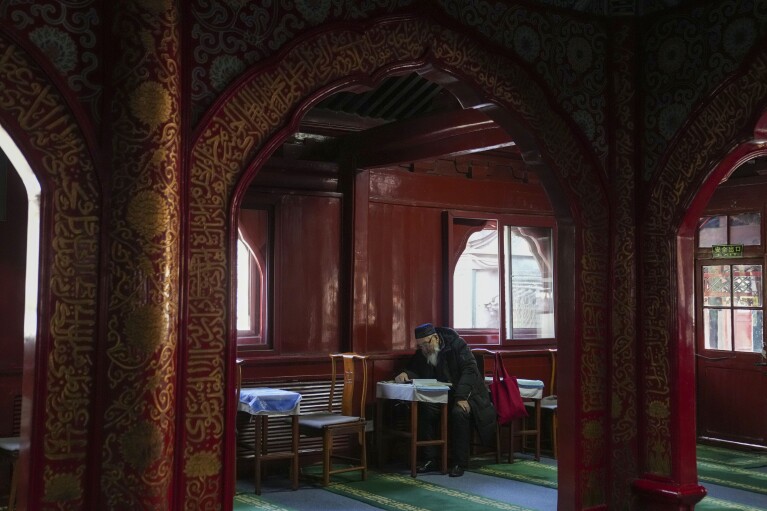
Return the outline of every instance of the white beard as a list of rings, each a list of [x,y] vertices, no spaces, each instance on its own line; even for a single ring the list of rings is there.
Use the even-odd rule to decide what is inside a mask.
[[[436,367],[438,360],[438,354],[440,350],[438,347],[435,351],[427,356],[427,363],[433,366]]]

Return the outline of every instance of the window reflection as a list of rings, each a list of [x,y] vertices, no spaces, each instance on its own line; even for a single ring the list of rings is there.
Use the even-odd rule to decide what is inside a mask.
[[[469,234],[465,247],[457,260],[454,272],[453,285],[454,300],[453,323],[455,328],[478,329],[498,329],[500,325],[499,321],[499,276],[498,233],[496,221],[486,221],[482,227]]]
[[[506,288],[507,300],[506,329],[512,339],[552,338],[554,334],[553,278],[551,270],[552,248],[552,232],[550,228],[532,227],[518,227],[506,226],[505,231],[506,259],[507,263]]]
[[[451,222],[452,241],[451,251],[455,262],[452,278],[452,326],[457,329],[495,331],[498,340],[554,339],[554,289],[552,263],[553,251],[553,228],[511,225],[503,219],[454,218]]]

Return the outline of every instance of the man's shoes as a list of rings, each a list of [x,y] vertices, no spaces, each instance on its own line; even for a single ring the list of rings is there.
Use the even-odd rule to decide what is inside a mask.
[[[449,473],[450,478],[451,477],[460,477],[464,475],[464,469],[461,465],[457,464],[453,466]]]
[[[420,465],[416,468],[417,473],[425,473],[435,471],[439,469],[436,461],[430,460]]]

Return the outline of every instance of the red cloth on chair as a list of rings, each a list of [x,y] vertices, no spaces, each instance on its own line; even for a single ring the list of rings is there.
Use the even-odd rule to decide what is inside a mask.
[[[493,373],[493,380],[490,385],[491,397],[497,412],[498,420],[498,424],[507,424],[515,419],[528,416],[525,405],[522,399],[516,378],[509,375],[504,366],[502,360],[500,353],[495,353],[495,365]]]

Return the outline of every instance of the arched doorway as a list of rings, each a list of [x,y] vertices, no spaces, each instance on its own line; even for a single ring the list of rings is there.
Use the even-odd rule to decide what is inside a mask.
[[[684,252],[703,262],[686,268],[685,273],[695,282],[697,299],[689,298],[692,318],[689,327],[696,349],[697,438],[703,441],[730,444],[735,447],[764,446],[765,417],[761,414],[752,418],[753,412],[766,408],[753,401],[766,395],[758,389],[764,383],[759,364],[764,362],[762,355],[763,341],[761,284],[763,261],[761,256],[762,206],[759,196],[761,175],[767,148],[767,139],[762,128],[767,122],[767,112],[763,112],[749,138],[730,150],[712,170],[699,191],[687,213],[679,235],[684,241]],[[713,245],[741,246],[742,252],[734,257],[713,256]],[[734,394],[723,392],[723,387],[750,389],[749,396]],[[716,213],[703,213],[713,199]],[[746,293],[742,298],[732,299],[732,291],[738,296]],[[725,223],[715,233],[713,226]],[[700,224],[703,217],[708,219],[705,225]],[[739,236],[738,230],[748,237]]]
[[[665,155],[663,163],[648,186],[640,230],[641,256],[640,271],[644,278],[640,279],[641,341],[644,353],[650,358],[667,357],[670,363],[664,370],[646,370],[639,378],[644,383],[646,398],[640,413],[647,418],[647,437],[640,458],[643,470],[676,481],[666,488],[676,493],[680,502],[697,502],[704,494],[698,483],[695,459],[695,374],[693,278],[693,261],[695,232],[700,214],[720,181],[744,156],[732,147],[744,143],[741,151],[750,145],[752,151],[762,143],[753,141],[763,139],[763,121],[757,121],[767,98],[765,83],[765,53],[756,55],[738,74],[695,110]],[[636,484],[640,490],[654,486],[643,481]],[[725,166],[711,165],[724,159],[730,160]]]
[[[22,401],[22,387],[31,385],[32,371],[24,371],[24,367],[34,367],[34,359],[24,359],[31,354],[24,346],[37,344],[37,326],[40,229],[40,185],[26,160],[6,131],[0,127],[0,197],[0,220],[2,220],[3,244],[2,254],[4,275],[3,281],[13,299],[0,306],[2,320],[6,327],[2,344],[5,353],[4,364],[3,386],[7,391],[4,396],[2,407],[12,426],[3,436],[7,438],[20,438],[19,444],[29,445],[30,424],[28,420],[22,424],[22,417],[29,417],[33,403]],[[14,506],[17,500],[19,468],[19,459],[7,465],[9,471],[5,480],[10,482],[7,491],[9,505]],[[11,462],[10,452],[5,452],[4,462]]]
[[[89,486],[83,466],[89,455],[92,420],[94,357],[97,326],[100,200],[101,193],[89,147],[73,112],[65,106],[69,103],[52,81],[22,48],[0,37],[0,51],[4,56],[4,71],[0,76],[0,124],[3,128],[3,151],[16,154],[11,157],[17,169],[26,160],[28,171],[40,185],[38,235],[28,237],[39,240],[39,270],[34,300],[29,306],[40,320],[34,320],[36,331],[24,340],[25,375],[22,390],[23,406],[18,509],[42,509],[46,505],[78,508],[87,507]]]
[[[593,156],[583,147],[559,116],[550,110],[544,94],[517,62],[493,54],[471,39],[419,18],[380,21],[361,33],[336,29],[312,35],[285,51],[272,67],[262,68],[242,77],[217,107],[203,120],[192,150],[187,260],[194,261],[200,270],[189,276],[187,324],[190,348],[185,364],[190,367],[189,378],[181,385],[184,398],[190,403],[207,402],[226,410],[225,423],[182,414],[179,424],[186,429],[186,446],[181,472],[195,477],[181,476],[179,494],[187,495],[188,504],[208,499],[199,489],[219,485],[216,474],[200,470],[199,459],[223,445],[228,461],[233,453],[233,433],[224,425],[233,421],[235,406],[232,391],[222,392],[207,386],[194,375],[227,372],[227,389],[234,389],[233,317],[226,312],[234,302],[233,290],[220,279],[232,275],[226,248],[234,246],[235,234],[228,228],[238,205],[232,199],[236,184],[256,173],[271,153],[294,131],[297,121],[316,100],[359,83],[370,85],[382,76],[429,65],[480,100],[470,106],[483,110],[525,149],[525,160],[538,168],[558,215],[562,245],[560,268],[572,271],[560,289],[560,322],[581,325],[577,332],[588,332],[586,345],[576,333],[561,341],[560,394],[570,402],[562,410],[561,423],[573,424],[572,436],[560,445],[560,500],[566,508],[600,504],[605,494],[600,477],[589,477],[590,471],[602,472],[608,459],[602,457],[589,467],[580,466],[585,446],[608,442],[606,437],[595,439],[584,430],[609,429],[604,424],[610,413],[602,390],[588,398],[589,421],[581,420],[584,413],[583,378],[591,388],[606,389],[604,368],[597,364],[605,349],[604,331],[599,325],[607,307],[607,211],[605,195]],[[326,65],[305,66],[305,51],[315,55],[318,47],[332,56]],[[224,505],[232,500],[231,475],[221,481],[226,487]],[[584,271],[593,287],[585,291],[580,277]],[[504,89],[495,88],[496,79],[506,85]],[[338,38],[355,44],[337,45]],[[269,106],[255,112],[251,105]],[[422,56],[430,48],[428,63]],[[223,470],[232,471],[230,462]],[[196,357],[198,351],[209,356]],[[591,452],[608,452],[601,448]]]

